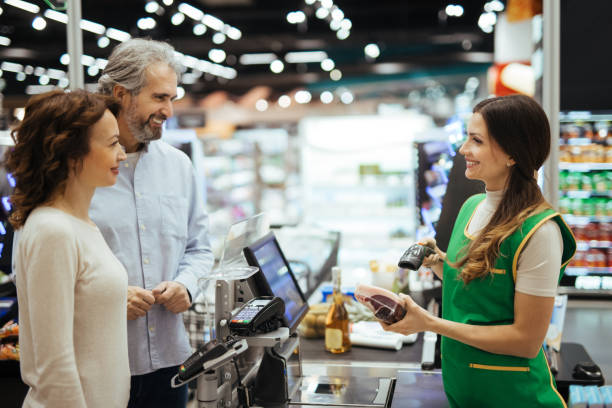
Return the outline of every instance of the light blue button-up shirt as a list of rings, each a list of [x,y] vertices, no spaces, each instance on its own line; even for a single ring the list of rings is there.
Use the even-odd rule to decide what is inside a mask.
[[[208,238],[208,219],[196,181],[193,167],[188,157],[184,153],[162,141],[154,141],[149,144],[147,151],[143,151],[134,166],[127,161],[120,164],[119,176],[114,186],[97,189],[91,204],[90,217],[98,226],[109,246],[128,272],[128,284],[151,290],[163,281],[175,281],[184,285],[194,300],[199,291],[197,280],[212,270],[213,258]],[[183,363],[192,353],[182,316],[168,311],[164,306],[155,304],[144,317],[128,321],[128,340],[131,375],[147,374],[158,369]]]

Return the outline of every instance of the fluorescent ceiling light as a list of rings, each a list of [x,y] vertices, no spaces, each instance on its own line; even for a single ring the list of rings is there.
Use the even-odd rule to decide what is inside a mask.
[[[10,38],[4,36],[0,36],[0,45],[7,46],[8,46],[12,43],[11,42]]]
[[[202,19],[204,16],[204,12],[186,3],[180,3],[178,6],[178,10],[182,13],[186,15],[194,20],[198,21]]]
[[[106,30],[106,29],[103,25],[84,19],[80,20],[80,25],[81,29],[100,35],[104,34]]]
[[[285,55],[285,61],[289,63],[310,63],[321,62],[328,57],[325,51],[304,51],[302,52],[290,52]]]
[[[238,28],[229,26],[226,31],[226,35],[231,39],[234,40],[238,40],[241,38],[242,34],[240,30]]]
[[[49,19],[65,24],[67,24],[68,20],[68,18],[67,14],[58,12],[54,10],[48,9],[44,11],[44,16]]]
[[[58,80],[62,78],[66,77],[66,71],[56,69],[48,68],[46,74],[49,78]]]
[[[273,53],[255,53],[251,54],[244,54],[240,57],[239,62],[243,65],[269,64],[273,61],[277,59],[277,56]]]
[[[122,42],[129,40],[131,37],[129,33],[113,28],[108,28],[106,31],[106,36],[112,39]]]
[[[40,12],[40,8],[39,6],[25,1],[19,0],[5,0],[3,3],[8,4],[21,9],[35,14]]]
[[[209,27],[217,31],[221,31],[223,29],[224,25],[223,21],[209,14],[205,14],[203,18],[202,17],[202,22]]]
[[[2,71],[6,71],[18,73],[23,71],[23,67],[21,64],[5,61],[0,65],[0,68]]]

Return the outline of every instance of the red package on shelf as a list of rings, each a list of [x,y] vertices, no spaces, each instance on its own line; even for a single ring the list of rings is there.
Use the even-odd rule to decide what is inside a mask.
[[[394,293],[388,290],[378,287],[362,284],[357,286],[355,293],[355,298],[371,310],[378,319],[387,324],[393,324],[400,320],[405,316],[406,312],[403,306],[403,301]]]

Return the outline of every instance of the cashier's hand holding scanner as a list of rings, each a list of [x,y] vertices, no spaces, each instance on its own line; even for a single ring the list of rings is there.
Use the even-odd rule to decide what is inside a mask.
[[[542,349],[542,345],[551,319],[558,282],[577,245],[568,226],[543,197],[534,174],[544,163],[550,151],[550,129],[545,113],[533,99],[520,94],[483,100],[477,105],[467,127],[467,139],[458,151],[466,158],[466,178],[484,181],[487,192],[467,198],[457,216],[446,254],[437,247],[433,238],[422,243],[434,249],[436,253],[425,258],[424,263],[442,280],[442,318],[432,315],[418,305],[408,296],[402,296],[406,313],[402,320],[392,325],[383,325],[386,330],[407,334],[428,330],[442,335],[442,369],[445,391],[452,407],[483,406],[513,407],[518,406],[565,407],[565,403],[557,391]]]
[[[180,283],[169,281],[164,281],[159,284],[152,290],[148,290],[135,286],[128,286],[128,299],[127,316],[128,320],[133,320],[145,316],[154,304],[162,305],[171,312],[177,314],[186,311],[191,305],[190,297],[185,287]]]

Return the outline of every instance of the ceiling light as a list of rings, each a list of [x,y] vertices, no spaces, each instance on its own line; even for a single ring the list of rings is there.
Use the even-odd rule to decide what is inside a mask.
[[[3,11],[2,7],[0,7],[0,15],[2,15]]]
[[[496,23],[497,21],[497,17],[495,13],[491,12],[485,12],[480,15],[478,22],[478,25],[483,31],[487,33],[491,33],[493,31],[493,27]]]
[[[345,104],[349,104],[353,102],[354,101],[354,97],[352,93],[348,91],[344,91],[340,96],[340,98],[341,102]]]
[[[46,75],[50,77],[49,78],[58,80],[66,76],[66,72],[61,70],[55,69],[47,69]]]
[[[106,48],[110,43],[109,37],[103,36],[98,39],[97,44],[99,48]]]
[[[205,14],[203,18],[202,17],[202,22],[205,24],[209,27],[217,31],[221,31],[223,29],[224,23],[219,19],[209,14]]]
[[[225,42],[226,38],[225,34],[224,34],[220,32],[216,32],[212,37],[212,39],[213,43],[217,44],[221,44]]]
[[[18,72],[16,75],[17,82],[18,81],[24,81],[26,78],[26,74],[22,72]]]
[[[305,4],[309,5],[313,5],[317,0],[305,0]]]
[[[320,19],[324,19],[328,17],[329,13],[329,11],[328,9],[323,7],[319,7],[316,11],[315,13],[316,17]]]
[[[342,20],[341,21],[340,23],[341,29],[349,31],[352,27],[352,22],[350,19],[346,18]]]
[[[255,107],[258,111],[263,112],[267,110],[268,108],[268,102],[264,99],[260,99],[256,101],[255,106]]]
[[[45,75],[41,75],[39,78],[39,84],[42,85],[46,85],[48,84],[50,79],[49,77]]]
[[[0,65],[0,69],[4,71],[14,72],[17,73],[22,72],[24,68],[21,64],[5,61]]]
[[[25,1],[19,0],[4,0],[4,4],[8,4],[21,9],[35,14],[40,12],[40,8],[39,6]]]
[[[285,61],[289,63],[314,63],[324,61],[327,57],[326,52],[322,51],[304,51],[300,52],[290,52],[285,55]]]
[[[107,59],[100,58],[96,58],[95,63],[99,68],[100,69],[105,69],[106,65],[107,65],[108,61]]]
[[[96,65],[92,65],[88,67],[87,71],[88,75],[93,77],[97,75],[99,73],[99,69]]]
[[[488,12],[491,11],[496,12],[500,12],[504,10],[504,4],[500,1],[498,0],[494,0],[484,4],[484,10]]]
[[[82,65],[89,66],[87,67],[94,65],[95,63],[95,58],[91,57],[93,56],[85,55],[81,55],[81,61]]]
[[[329,9],[333,6],[333,0],[320,0],[321,5],[326,8]]]
[[[305,104],[310,102],[312,98],[312,97],[311,93],[305,90],[300,90],[295,93],[294,98],[297,103],[301,104]]]
[[[342,78],[342,74],[340,70],[338,69],[333,69],[330,73],[330,78],[335,81],[338,81]]]
[[[39,76],[44,75],[46,71],[45,68],[38,66],[33,70],[34,75]],[[28,74],[32,73],[31,71],[29,72],[28,73],[26,68],[26,74],[27,72]],[[25,67],[27,68],[29,67]]]
[[[164,4],[164,5],[169,6],[173,4],[173,0],[162,0]]]
[[[159,5],[156,1],[150,1],[146,3],[145,7],[145,11],[149,13],[156,13],[158,10],[160,6]]]
[[[324,59],[326,60],[321,61],[321,68],[326,71],[330,71],[335,68],[335,64],[333,60],[329,58]]]
[[[292,11],[294,12],[289,12],[286,17],[287,21],[291,24],[296,24],[303,23],[306,19],[306,15],[301,11]]]
[[[178,86],[177,89],[177,94],[175,100],[177,100],[181,99],[185,96],[185,92],[186,93],[184,88],[180,86]]]
[[[184,21],[185,17],[185,15],[179,12],[176,12],[171,18],[171,23],[178,26],[179,25]]]
[[[28,75],[30,75],[34,73],[34,67],[30,66],[32,65],[28,65],[22,70]]]
[[[38,16],[34,18],[32,22],[32,27],[35,29],[40,31],[46,28],[47,24],[45,19],[39,16]]]
[[[155,28],[156,24],[156,20],[150,17],[146,17],[138,19],[137,24],[138,28],[142,30],[149,30]]]
[[[240,64],[245,65],[270,64],[273,61],[277,59],[277,56],[273,53],[255,53],[251,54],[243,54],[239,59]]]
[[[186,15],[194,20],[198,21],[202,19],[204,16],[204,12],[203,12],[197,8],[186,3],[180,3],[178,6],[178,10],[182,13]]]
[[[220,49],[211,49],[208,54],[209,59],[214,62],[216,63],[220,63],[224,61],[226,57],[226,54],[224,50]]]
[[[321,93],[320,98],[321,102],[325,104],[328,104],[332,102],[333,100],[333,94],[329,91],[325,91]]]
[[[203,35],[206,31],[207,29],[205,25],[201,23],[198,23],[194,25],[193,30],[193,34],[199,36]]]
[[[341,27],[341,20],[337,20],[333,19],[330,22],[330,29],[334,31],[336,31],[340,29]]]
[[[63,87],[61,88],[66,88],[69,84],[69,80],[66,78],[60,78],[58,82],[58,86]]]
[[[117,41],[123,42],[128,40],[131,38],[130,34],[124,31],[113,28],[108,28],[106,31],[106,36]]]
[[[366,56],[375,59],[380,55],[380,50],[377,44],[371,43],[364,47],[364,52]]]
[[[12,43],[11,42],[10,38],[4,36],[0,36],[0,45],[7,46],[8,46]]]
[[[459,17],[463,15],[464,11],[463,7],[459,5],[450,4],[445,8],[445,12],[447,16],[454,17]]]
[[[350,35],[350,31],[348,30],[341,29],[336,32],[336,34],[338,39],[342,40],[347,39]]]
[[[238,40],[240,39],[242,35],[241,31],[237,28],[233,27],[230,26],[226,31],[226,35],[231,39],[234,40]]]
[[[80,25],[81,29],[100,35],[104,34],[106,30],[106,29],[103,25],[87,20],[83,19],[80,21]]]
[[[344,12],[340,9],[336,7],[332,10],[331,15],[331,16],[333,20],[339,20],[337,21],[343,20],[344,16]]]
[[[43,14],[46,18],[65,24],[67,24],[68,20],[68,18],[67,14],[56,11],[51,9],[46,9]]]
[[[281,108],[285,108],[289,107],[291,103],[291,99],[290,97],[286,95],[281,95],[278,100],[278,104]]]
[[[60,59],[60,63],[63,65],[68,65],[70,60],[70,58],[69,54],[65,53],[61,55]]]
[[[270,69],[273,73],[277,73],[277,74],[283,71],[284,70],[284,66],[283,62],[277,59],[270,63]]]

